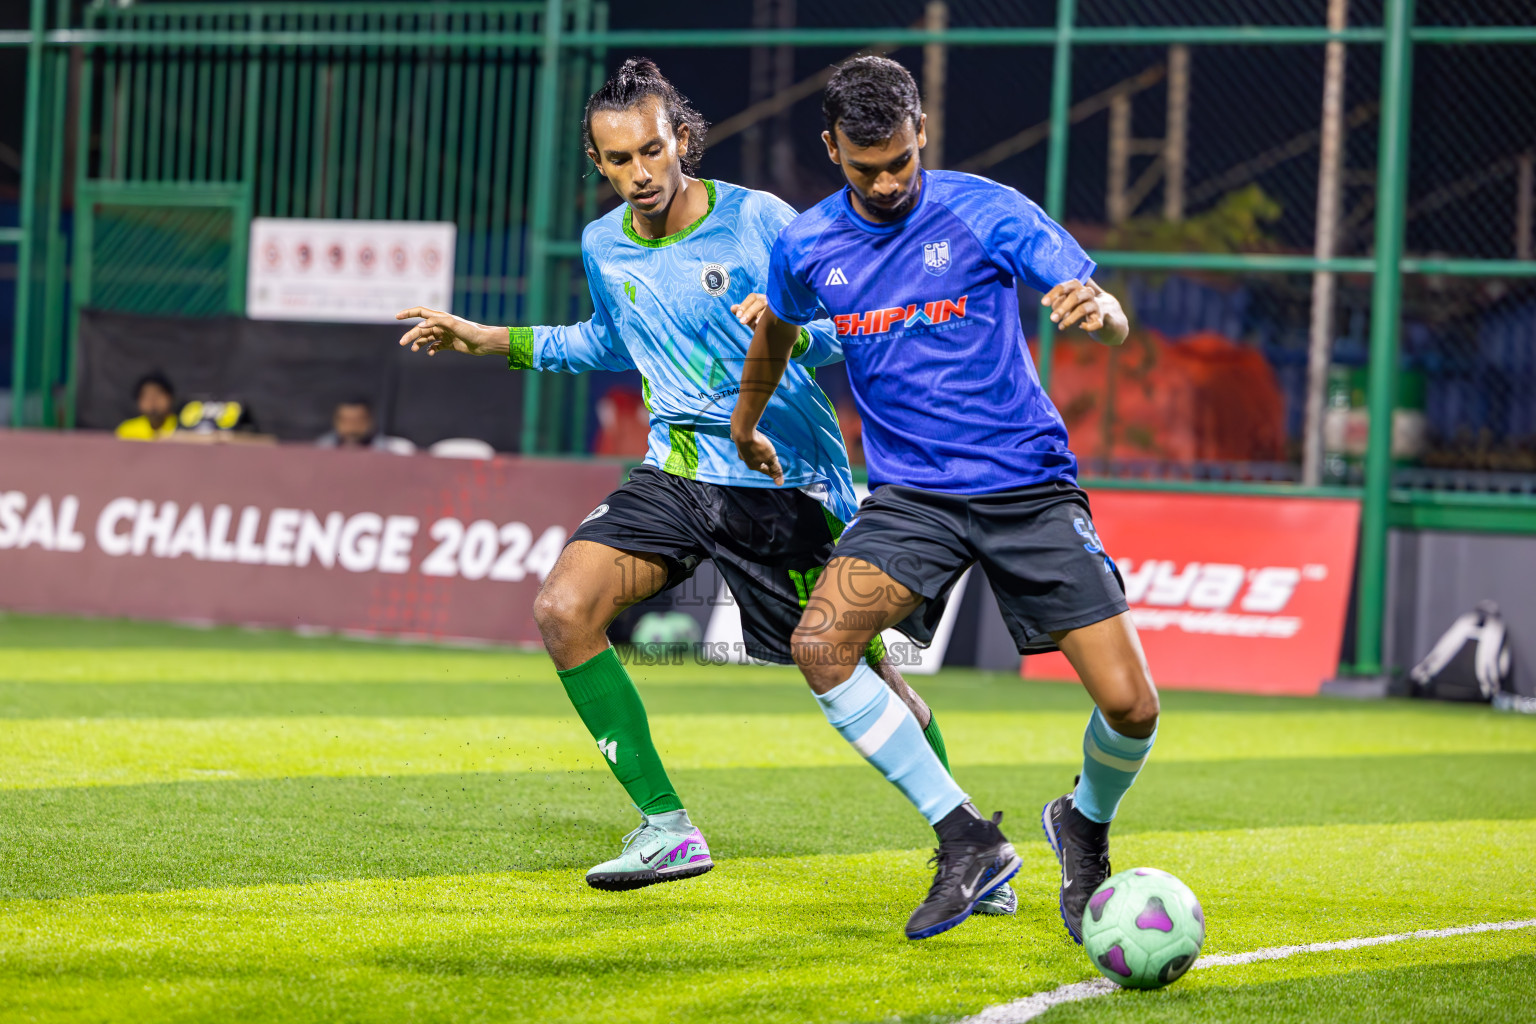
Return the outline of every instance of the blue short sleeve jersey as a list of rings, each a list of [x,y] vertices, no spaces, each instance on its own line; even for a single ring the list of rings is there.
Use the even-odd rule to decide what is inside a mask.
[[[1062,418],[1041,386],[1025,340],[1019,312],[1019,284],[1042,293],[1069,279],[1087,280],[1096,266],[1074,239],[1019,191],[976,175],[924,170],[917,205],[907,216],[893,223],[873,223],[856,214],[846,188],[796,218],[783,230],[773,250],[766,296],[778,318],[799,325],[830,314],[840,338],[854,396],[863,419],[863,441],[872,487],[887,483],[958,494],[990,493],[1056,480],[1075,481],[1077,467]]]
[[[569,372],[638,368],[651,423],[646,462],[672,474],[729,486],[773,487],[773,480],[742,465],[728,431],[752,330],[738,322],[730,307],[765,289],[771,245],[796,212],[776,196],[722,182],[702,181],[710,200],[705,216],[685,230],[663,239],[644,239],[634,232],[626,204],[587,225],[582,237],[582,257],[594,308],[593,318],[581,324],[513,329],[511,363],[516,368]],[[833,406],[815,382],[812,368],[842,359],[841,345],[830,320],[808,321],[782,385],[771,400],[761,426],[778,448],[786,486],[803,487],[846,523],[857,507],[846,450]]]

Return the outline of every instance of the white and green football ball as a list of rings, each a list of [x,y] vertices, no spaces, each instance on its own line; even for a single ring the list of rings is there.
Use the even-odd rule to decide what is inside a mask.
[[[1205,938],[1205,922],[1202,907],[1190,889],[1174,876],[1158,869],[1141,867],[1122,871],[1110,877],[1095,890],[1087,905],[1082,925],[1083,944],[1090,958],[1102,974],[1122,987],[1148,989],[1160,988],[1178,979],[1194,964]]]

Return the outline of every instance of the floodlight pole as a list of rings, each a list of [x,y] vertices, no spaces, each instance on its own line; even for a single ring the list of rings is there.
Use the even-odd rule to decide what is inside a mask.
[[[1336,40],[1326,43],[1320,142],[1314,254],[1320,260],[1329,260],[1335,255],[1342,177],[1346,48],[1344,42]],[[1327,388],[1332,348],[1336,278],[1334,272],[1324,270],[1313,274],[1303,449],[1302,484],[1316,487],[1322,483]],[[1348,0],[1328,0],[1328,28],[1342,32],[1347,26]]]
[[[1059,223],[1064,217],[1066,173],[1070,126],[1072,41],[1076,0],[1058,0],[1052,71],[1052,85],[1044,210]],[[1038,349],[1037,368],[1042,388],[1049,389],[1056,332],[1048,307],[1041,306],[1037,320]]]
[[[935,169],[945,168],[944,138],[945,100],[948,48],[941,40],[925,44],[923,63],[923,108],[926,114],[926,146],[922,155],[923,166]],[[947,0],[929,0],[925,8],[925,29],[934,32],[947,31],[949,13]]]
[[[1413,0],[1386,0],[1382,70],[1382,95],[1378,155],[1374,271],[1367,391],[1369,420],[1360,541],[1355,674],[1365,676],[1383,675],[1382,647],[1392,441],[1401,312],[1401,262],[1404,248],[1410,93],[1411,89]]]

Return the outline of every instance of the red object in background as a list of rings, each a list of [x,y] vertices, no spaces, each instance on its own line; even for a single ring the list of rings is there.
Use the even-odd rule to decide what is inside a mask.
[[[1356,550],[1360,506],[1355,500],[1114,491],[1090,489],[1094,522],[1105,550],[1117,561],[1154,681],[1160,686],[1271,694],[1315,695],[1321,683],[1336,674]],[[1021,673],[1027,678],[1076,679],[1064,655],[1051,654],[1025,657]]]
[[[619,481],[616,465],[505,457],[482,461],[295,446],[196,445],[127,442],[99,434],[0,431],[0,610],[344,630],[538,643],[531,611],[535,594],[571,532]]]
[[[649,432],[649,413],[638,390],[617,386],[610,389],[597,404],[596,411],[600,426],[593,447],[593,455],[642,457],[647,453]]]
[[[1154,330],[1138,330],[1122,347],[1112,348],[1090,341],[1065,341],[1055,349],[1050,394],[1066,422],[1073,451],[1082,459],[1147,459],[1185,463],[1201,461],[1275,461],[1285,458],[1284,399],[1271,367],[1260,351],[1211,332],[1191,334],[1173,343]],[[1104,396],[1112,396],[1107,409]]]

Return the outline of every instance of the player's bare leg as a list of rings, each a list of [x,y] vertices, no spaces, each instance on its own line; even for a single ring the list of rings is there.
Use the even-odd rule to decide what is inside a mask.
[[[606,629],[622,610],[660,590],[667,580],[666,563],[656,555],[625,552],[596,542],[577,540],[568,545],[546,580],[534,604],[534,617],[573,705],[595,739],[602,756],[642,814],[642,825],[627,836],[621,856],[593,867],[586,875],[589,886],[620,891],[700,875],[714,867],[706,842],[689,819],[652,743],[646,714],[637,691],[606,637]]]
[[[1098,706],[1084,737],[1084,768],[1074,791],[1048,803],[1042,811],[1042,826],[1062,868],[1060,910],[1070,937],[1081,943],[1083,917],[1095,888],[1112,873],[1108,844],[1109,827],[1122,797],[1135,778],[1152,745],[1159,714],[1158,697],[1136,631],[1127,612],[1091,625],[1052,635]]]
[[[558,670],[571,669],[610,648],[606,630],[617,615],[630,606],[659,592],[667,581],[667,564],[658,556],[646,553],[631,553],[590,541],[578,540],[567,545],[540,590],[534,604],[533,615],[547,649]]]
[[[922,812],[938,834],[937,871],[928,895],[909,920],[905,930],[908,938],[921,939],[943,932],[967,919],[982,898],[1003,886],[1022,863],[994,820],[985,819],[971,804],[927,742],[912,711],[862,658],[870,640],[917,608],[924,599],[873,565],[858,559],[834,558],[828,565],[811,596],[793,639],[793,654],[830,723]]]

